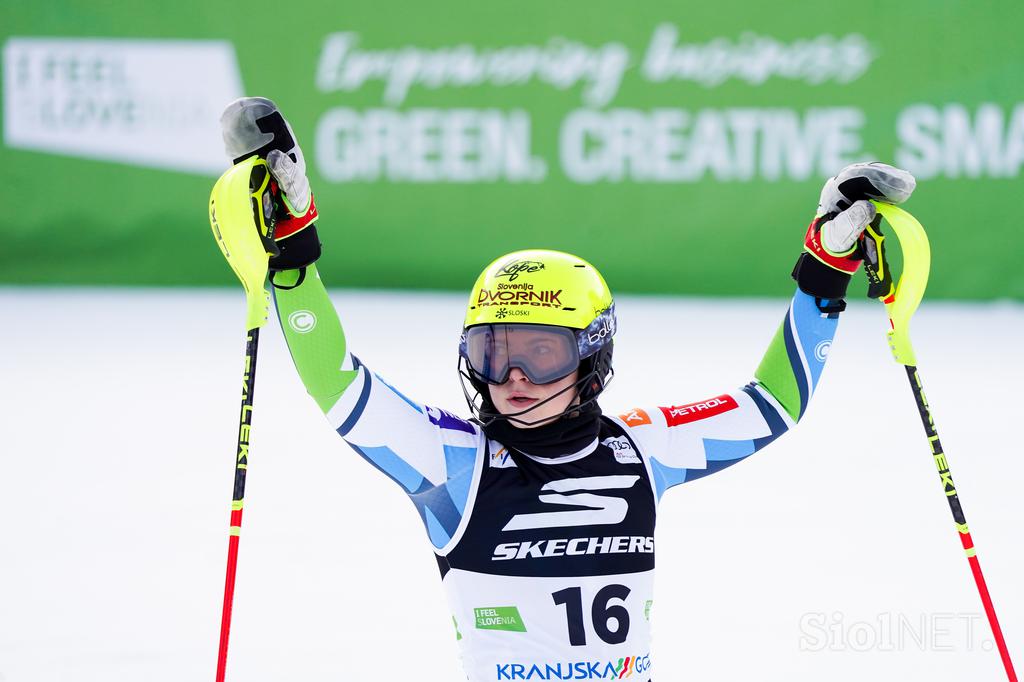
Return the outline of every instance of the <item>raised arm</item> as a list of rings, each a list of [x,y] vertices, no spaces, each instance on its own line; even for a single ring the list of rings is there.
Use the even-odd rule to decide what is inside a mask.
[[[403,488],[413,501],[436,548],[446,545],[460,525],[483,438],[477,426],[436,408],[425,407],[402,394],[367,367],[348,348],[340,319],[321,281],[315,263],[322,251],[315,224],[318,215],[305,173],[305,162],[290,128],[272,101],[261,98],[244,98],[229,105],[221,120],[229,156],[237,162],[255,153],[265,157],[279,188],[275,240],[280,253],[270,259],[272,292],[278,316],[293,362],[306,388],[333,427],[355,451]]]
[[[618,417],[646,454],[658,497],[670,487],[714,473],[740,461],[777,439],[803,417],[822,373],[842,311],[848,283],[864,257],[870,259],[878,272],[885,272],[875,208],[867,198],[901,204],[914,189],[914,179],[910,174],[883,164],[855,164],[829,180],[823,188],[816,217],[807,230],[803,251],[792,274],[798,285],[785,316],[754,375],[754,380],[740,389],[694,403],[665,407],[637,408]],[[874,282],[876,293],[884,283]]]

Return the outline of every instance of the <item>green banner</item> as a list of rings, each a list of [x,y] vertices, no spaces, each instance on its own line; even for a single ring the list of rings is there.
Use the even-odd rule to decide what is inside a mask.
[[[210,235],[206,214],[209,191],[226,164],[218,128],[218,113],[234,97],[258,94],[277,100],[303,146],[321,215],[322,273],[329,286],[467,289],[481,268],[500,253],[523,248],[554,248],[579,254],[599,267],[615,291],[721,295],[785,295],[793,288],[789,275],[824,179],[852,161],[881,160],[909,169],[918,177],[918,190],[906,207],[925,225],[933,245],[929,298],[1024,298],[1016,213],[1024,161],[1024,48],[1017,34],[1024,21],[1021,2],[947,2],[863,3],[850,7],[817,2],[712,4],[583,2],[334,4],[299,0],[290,4],[232,6],[189,1],[138,11],[61,0],[0,9],[3,47],[3,249],[0,253],[0,280],[5,283],[235,285]]]

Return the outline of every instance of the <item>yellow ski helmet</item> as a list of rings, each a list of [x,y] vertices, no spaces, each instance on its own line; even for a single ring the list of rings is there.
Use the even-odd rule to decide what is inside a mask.
[[[616,329],[614,303],[610,290],[600,273],[588,262],[574,255],[551,250],[524,250],[502,256],[486,267],[477,279],[470,294],[460,344],[460,371],[467,400],[476,417],[486,424],[500,418],[529,423],[517,417],[533,409],[536,405],[516,415],[500,415],[490,401],[486,385],[504,383],[512,366],[521,369],[533,383],[543,384],[556,381],[579,369],[579,380],[573,385],[581,401],[567,412],[596,401],[611,375],[612,338]],[[532,358],[515,339],[544,335],[546,352],[542,358]],[[467,380],[475,395],[467,387]]]
[[[545,250],[524,250],[505,255],[488,265],[477,279],[472,290],[465,318],[464,327],[487,323],[516,322],[553,325],[583,330],[613,305],[612,296],[602,276],[591,264],[571,254]]]

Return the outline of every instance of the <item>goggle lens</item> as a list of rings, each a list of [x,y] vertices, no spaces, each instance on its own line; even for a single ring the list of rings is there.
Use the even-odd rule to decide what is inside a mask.
[[[507,381],[511,368],[516,367],[523,371],[533,384],[551,383],[566,376],[578,368],[580,362],[577,338],[571,329],[538,325],[506,324],[492,324],[472,327],[466,331],[466,355],[470,368],[479,379],[492,384],[500,384]]]

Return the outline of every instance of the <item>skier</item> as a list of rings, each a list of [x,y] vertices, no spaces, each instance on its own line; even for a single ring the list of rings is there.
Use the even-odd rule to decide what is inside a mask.
[[[272,291],[281,327],[300,377],[332,426],[354,450],[404,489],[419,513],[433,547],[459,637],[464,668],[471,682],[510,680],[651,679],[655,668],[649,649],[657,503],[669,488],[725,469],[772,442],[801,419],[818,382],[843,308],[848,283],[864,256],[885,273],[875,208],[866,198],[901,204],[916,186],[910,173],[882,164],[855,164],[827,181],[793,273],[798,286],[783,321],[749,384],[712,398],[673,406],[641,405],[616,417],[604,415],[596,402],[611,375],[616,316],[612,295],[597,269],[580,258],[561,252],[532,250],[508,254],[487,265],[472,288],[459,347],[460,375],[473,418],[467,420],[412,400],[368,368],[351,350],[314,264],[322,251],[314,223],[318,216],[296,137],[272,101],[261,98],[243,98],[229,105],[221,118],[227,153],[236,163],[254,154],[264,157],[279,187],[281,210],[275,237],[281,253],[270,260]],[[875,295],[890,293],[891,280],[879,277],[871,285]]]

